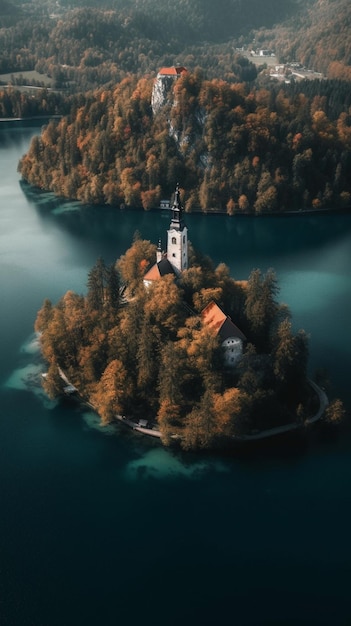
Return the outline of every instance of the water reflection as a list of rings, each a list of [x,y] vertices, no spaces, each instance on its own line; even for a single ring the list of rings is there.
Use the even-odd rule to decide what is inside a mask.
[[[213,215],[189,214],[185,217],[193,245],[216,260],[223,260],[229,264],[246,265],[248,260],[251,267],[257,267],[260,261],[263,270],[275,265],[276,260],[307,252],[321,250],[332,242],[336,243],[351,234],[351,215],[332,215],[318,216],[304,215],[269,217],[236,216],[232,217]],[[59,199],[54,194],[42,192],[22,182],[21,187],[27,199],[36,209],[43,220],[53,220],[63,229],[80,238],[104,242],[109,249],[113,245],[115,250],[129,245],[136,230],[140,230],[141,236],[156,242],[160,236],[164,238],[168,224],[166,211],[121,211],[116,207],[84,205],[78,202]]]

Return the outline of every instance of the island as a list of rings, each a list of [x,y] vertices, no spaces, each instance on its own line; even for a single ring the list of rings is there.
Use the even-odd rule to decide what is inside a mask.
[[[136,233],[132,245],[118,261],[107,267],[101,257],[88,274],[86,296],[69,291],[54,305],[46,299],[37,316],[34,329],[39,333],[42,353],[49,367],[42,383],[49,396],[75,395],[98,412],[103,424],[120,421],[147,434],[159,437],[165,445],[176,444],[187,450],[221,448],[234,441],[243,441],[298,428],[321,417],[328,404],[325,392],[307,378],[308,340],[304,330],[293,333],[290,312],[285,304],[279,303],[277,277],[272,269],[265,274],[254,268],[247,280],[236,280],[230,276],[228,267],[222,263],[215,267],[209,258],[194,250],[189,240],[181,198],[182,190],[176,185],[165,249],[161,240],[156,244],[144,240]]]

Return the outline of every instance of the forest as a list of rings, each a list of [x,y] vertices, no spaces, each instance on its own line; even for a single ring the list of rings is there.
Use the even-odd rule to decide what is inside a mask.
[[[205,44],[200,39],[204,34],[201,16],[189,8],[182,19],[182,12],[159,10],[154,3],[151,11],[141,7],[117,10],[83,7],[70,10],[58,16],[25,15],[11,27],[0,29],[0,74],[35,70],[52,78],[54,87],[72,92],[84,91],[120,81],[130,73],[140,76],[157,72],[158,66],[172,64],[178,56],[180,62],[203,67],[212,76],[220,71],[224,78],[230,78],[233,64],[237,55],[232,41],[223,41],[215,37]],[[173,17],[168,25],[169,16]],[[209,18],[208,26],[213,22]]]
[[[303,330],[293,334],[288,308],[278,301],[279,289],[274,271],[269,269],[265,275],[255,268],[247,281],[237,281],[230,277],[228,268],[224,264],[214,267],[210,259],[191,249],[189,259],[191,264],[176,281],[169,273],[146,290],[143,281],[144,273],[155,260],[156,247],[148,241],[142,240],[136,232],[132,245],[117,262],[108,267],[100,257],[89,273],[86,296],[69,291],[54,305],[46,299],[37,316],[35,327],[40,336],[42,354],[49,367],[43,385],[50,397],[62,396],[63,386],[58,367],[62,369],[79,392],[81,398],[96,407],[104,424],[111,422],[118,415],[147,419],[158,425],[164,444],[169,445],[176,440],[184,450],[218,448],[226,445],[236,436],[291,422],[301,423],[316,410],[316,399],[312,397],[306,377],[308,354],[307,338]],[[226,367],[216,330],[202,322],[201,311],[210,301],[216,301],[246,335],[247,343],[243,356],[235,368]]]
[[[185,191],[185,210],[222,211],[232,215],[239,212],[259,214],[292,211],[348,208],[351,203],[351,183],[349,175],[351,164],[351,95],[348,82],[342,81],[305,81],[292,85],[280,85],[269,88],[252,87],[247,83],[205,79],[200,71],[192,73],[188,71],[172,84],[161,107],[154,113],[151,103],[154,78],[129,76],[111,89],[102,89],[74,96],[69,115],[58,121],[51,121],[39,137],[34,138],[28,152],[21,160],[19,168],[24,179],[37,188],[54,191],[58,196],[104,205],[152,208],[158,206],[161,198],[170,198],[175,180],[180,180]]]
[[[304,6],[289,19],[272,29],[261,28],[255,34],[257,44],[261,47],[269,46],[274,48],[281,62],[296,60],[308,67],[322,73],[329,78],[336,78],[351,81],[351,39],[350,35],[351,23],[350,0],[334,0],[326,1],[320,0],[316,2],[306,2]]]
[[[176,2],[151,0],[106,0],[98,4],[87,0],[56,3],[51,0],[15,3],[0,0],[0,74],[34,70],[52,77],[55,87],[76,92],[89,90],[118,82],[131,73],[139,77],[156,73],[159,67],[178,63],[192,69],[201,68],[209,80],[218,77],[231,81],[237,49],[248,48],[253,45],[275,49],[280,61],[299,61],[310,67],[320,71],[329,78],[350,79],[350,14],[348,0],[307,1],[293,0],[219,0],[215,3],[208,0],[180,0]]]
[[[71,99],[57,92],[51,91],[45,88],[37,90],[34,94],[30,94],[11,87],[2,91],[0,89],[0,118],[31,118],[41,116],[61,116],[69,113],[71,106]]]
[[[60,196],[89,203],[148,208],[157,207],[160,199],[169,197],[175,180],[180,180],[187,191],[186,210],[262,213],[318,209],[342,209],[350,206],[350,139],[349,40],[350,12],[346,0],[293,0],[283,3],[273,0],[243,0],[199,1],[158,2],[154,0],[106,0],[97,7],[93,1],[24,2],[14,5],[1,0],[0,14],[7,21],[0,30],[0,71],[7,77],[13,73],[13,84],[22,83],[21,72],[33,70],[51,81],[51,88],[33,91],[11,87],[0,91],[0,117],[11,117],[60,114],[65,116],[59,123],[51,122],[40,138],[36,138],[19,166],[23,178],[36,187],[53,191]],[[242,53],[254,43],[256,49],[261,46],[276,50],[279,59],[303,61],[331,77],[326,80],[307,80],[290,85],[267,82],[263,57],[261,66],[256,66]],[[180,64],[188,69],[188,75],[180,79],[170,94],[168,103],[156,116],[151,106],[152,85],[160,67]]]

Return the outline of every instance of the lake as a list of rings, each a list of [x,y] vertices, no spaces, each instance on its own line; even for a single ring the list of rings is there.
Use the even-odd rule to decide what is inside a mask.
[[[350,625],[351,515],[351,433],[347,424],[336,433],[317,427],[303,437],[294,437],[238,450],[230,457],[171,453],[155,442],[118,429],[101,429],[96,415],[77,407],[49,402],[39,386],[42,365],[33,329],[36,313],[46,296],[55,302],[68,288],[84,294],[88,272],[100,255],[109,264],[129,248],[135,231],[156,243],[166,232],[170,220],[166,212],[127,212],[105,207],[87,207],[63,201],[21,185],[16,165],[38,128],[17,124],[0,126],[0,346],[0,626],[184,625]],[[282,299],[291,308],[295,328],[304,327],[310,337],[310,371],[325,367],[330,375],[332,395],[341,397],[350,409],[349,363],[351,340],[351,215],[298,216],[261,218],[191,215],[186,218],[191,243],[218,262],[226,262],[235,278],[246,278],[253,268],[276,268]]]

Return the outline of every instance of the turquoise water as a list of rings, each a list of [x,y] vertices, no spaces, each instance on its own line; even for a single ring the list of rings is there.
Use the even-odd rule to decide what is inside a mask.
[[[39,387],[41,364],[32,328],[36,312],[46,296],[55,301],[69,288],[84,293],[87,271],[101,254],[109,263],[128,248],[135,230],[156,242],[167,230],[168,218],[158,213],[130,213],[59,202],[49,194],[38,194],[20,185],[16,167],[35,129],[16,127],[0,130],[0,520],[0,626],[165,625],[351,624],[349,585],[351,564],[350,432],[347,427],[335,435],[316,428],[308,436],[236,452],[231,458],[171,454],[153,442],[124,431],[101,429],[94,414],[48,401]],[[295,327],[304,327],[311,336],[311,372],[318,367],[328,367],[334,392],[351,405],[349,377],[351,286],[351,216],[248,218],[188,216],[189,239],[217,262],[226,261],[235,277],[244,279],[253,267],[276,268],[283,298],[293,311]]]

